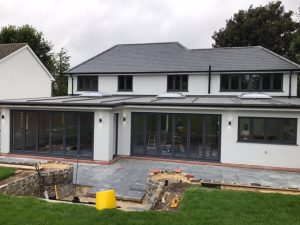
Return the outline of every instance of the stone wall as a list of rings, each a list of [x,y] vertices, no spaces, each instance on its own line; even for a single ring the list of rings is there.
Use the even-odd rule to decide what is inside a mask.
[[[41,175],[44,183],[44,187],[47,192],[48,192],[49,196],[55,196],[54,185],[56,184],[59,196],[61,198],[65,197],[67,195],[71,194],[73,191],[73,167],[74,166],[70,165],[70,168],[57,170],[56,169],[50,170],[41,171]]]
[[[0,193],[7,194],[17,195],[22,196],[38,196],[39,194],[39,179],[37,175],[38,174],[31,174],[27,176],[11,182],[4,185],[0,186]]]
[[[0,193],[7,194],[22,196],[31,196],[44,197],[44,191],[48,192],[49,197],[55,197],[54,185],[56,185],[58,190],[59,198],[62,198],[72,193],[73,191],[73,165],[70,164],[68,168],[61,169],[57,169],[53,168],[54,169],[41,170],[40,172],[41,178],[36,171],[25,177],[10,182],[4,185],[0,186]],[[39,185],[43,183],[44,184],[42,187]]]
[[[164,183],[161,181],[157,181],[153,180],[150,178],[148,178],[147,181],[146,188],[146,192],[145,199],[147,204],[148,204],[150,210],[154,205],[155,205],[160,195],[163,190],[164,186]]]

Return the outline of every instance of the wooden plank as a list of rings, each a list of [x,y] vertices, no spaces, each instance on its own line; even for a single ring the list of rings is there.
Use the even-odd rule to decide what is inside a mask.
[[[0,164],[0,167],[13,168],[25,170],[35,170],[35,167],[33,166],[20,165],[12,164]],[[41,168],[43,167],[39,166],[40,169],[43,169]]]

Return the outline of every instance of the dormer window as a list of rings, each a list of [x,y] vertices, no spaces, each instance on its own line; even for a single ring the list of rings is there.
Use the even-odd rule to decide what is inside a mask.
[[[118,91],[132,91],[133,85],[133,76],[118,76]]]
[[[283,74],[279,73],[274,73],[270,74],[221,74],[220,91],[221,91],[243,92],[248,91],[264,91],[275,92],[282,91]]]
[[[188,75],[168,75],[167,87],[167,91],[170,92],[184,91],[188,91]]]
[[[77,90],[80,91],[98,91],[98,76],[78,76],[77,79]]]

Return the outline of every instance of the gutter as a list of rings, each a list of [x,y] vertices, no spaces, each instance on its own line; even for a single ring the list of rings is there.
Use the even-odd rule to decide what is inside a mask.
[[[259,104],[221,104],[207,103],[203,104],[195,103],[157,103],[153,102],[147,103],[127,103],[125,102],[109,104],[97,104],[75,103],[77,104],[71,103],[42,103],[38,102],[34,103],[14,102],[0,102],[0,105],[19,106],[49,106],[49,107],[53,106],[76,107],[86,107],[91,108],[89,107],[109,108],[113,108],[121,106],[172,106],[179,107],[177,106],[188,107],[207,107],[230,108],[247,108],[251,107],[251,108],[255,107],[260,108],[284,108],[286,109],[291,108],[300,109],[300,105],[288,104],[284,105],[274,104],[263,105]]]

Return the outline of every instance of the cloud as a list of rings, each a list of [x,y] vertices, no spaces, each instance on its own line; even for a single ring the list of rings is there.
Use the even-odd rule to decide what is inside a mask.
[[[57,52],[62,47],[66,48],[71,56],[71,64],[74,65],[116,44],[125,43],[157,42],[172,41],[180,41],[189,48],[204,48],[210,47],[213,42],[211,38],[213,32],[225,26],[225,21],[240,9],[246,9],[252,4],[255,6],[267,4],[268,0],[245,0],[241,1],[231,0],[224,1],[220,0],[115,0],[89,0],[83,1],[61,0],[28,0],[24,1],[18,0],[0,0],[0,26],[4,26],[9,24],[16,25],[28,24],[32,25],[44,33],[46,39],[53,43]],[[283,3],[287,9],[297,11],[299,6],[295,0],[285,0]]]

